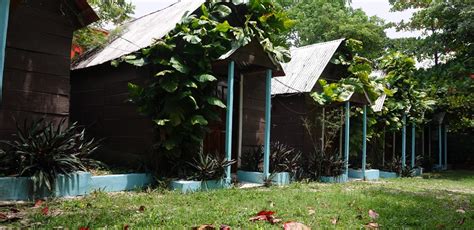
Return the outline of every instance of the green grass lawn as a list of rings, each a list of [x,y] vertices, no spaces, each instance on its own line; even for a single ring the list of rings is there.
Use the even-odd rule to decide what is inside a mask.
[[[130,228],[151,226],[170,228],[185,226],[190,227],[206,224],[226,224],[235,228],[252,229],[281,229],[281,225],[272,225],[268,223],[252,222],[247,220],[262,209],[272,210],[276,212],[276,216],[284,221],[298,221],[314,228],[362,228],[371,220],[367,212],[371,209],[380,214],[376,221],[381,227],[390,229],[405,227],[413,229],[474,229],[474,172],[459,171],[430,174],[426,174],[421,178],[407,178],[384,180],[373,182],[351,182],[343,184],[295,183],[285,187],[256,188],[248,189],[230,189],[183,194],[163,190],[109,194],[98,192],[84,198],[50,201],[43,205],[49,207],[48,215],[43,215],[41,209],[22,206],[17,207],[22,213],[26,213],[22,220],[7,223],[14,226],[25,225],[48,228],[60,226],[76,227],[87,226],[92,228],[103,227],[112,227],[121,228],[127,224]],[[334,226],[334,218],[339,220]],[[140,206],[144,206],[144,210],[140,210]]]

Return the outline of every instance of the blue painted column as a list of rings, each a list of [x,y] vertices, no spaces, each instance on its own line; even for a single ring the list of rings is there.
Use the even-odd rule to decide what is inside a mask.
[[[266,82],[265,87],[266,85],[265,93],[266,97],[265,110],[265,126],[264,147],[264,175],[267,180],[270,176],[270,142],[271,120],[271,85],[272,71],[273,70],[269,69],[266,72]]]
[[[348,170],[349,152],[349,138],[350,132],[350,103],[351,102],[347,101],[345,103],[345,138],[344,147],[345,145],[344,152],[344,161],[345,175],[348,179]]]
[[[443,166],[442,157],[442,127],[441,122],[438,126],[438,136],[439,152],[438,150],[439,154],[439,166],[441,170]]]
[[[405,167],[406,165],[406,114],[403,114],[402,123],[403,123],[402,132],[402,167]]]
[[[447,155],[448,154],[447,151],[447,139],[448,127],[446,124],[444,127],[444,132],[445,130],[444,135],[444,160],[445,166],[444,164],[444,169],[447,169],[448,168]]]
[[[366,177],[366,161],[367,141],[367,105],[364,105],[363,108],[363,136],[362,155],[362,177],[365,181]]]
[[[415,166],[415,150],[416,134],[416,124],[414,123],[412,123],[412,132],[411,137],[412,135],[411,148],[411,168],[414,168]]]
[[[2,104],[3,86],[3,80],[5,57],[5,53],[7,34],[9,11],[10,0],[0,0],[0,105]]]
[[[235,72],[234,70],[235,66],[235,62],[234,61],[230,61],[228,65],[228,82],[227,101],[226,108],[227,106],[226,115],[226,137],[225,148],[226,158],[227,160],[231,160],[232,156],[232,139],[233,107],[234,85],[234,76]],[[230,183],[231,181],[231,165],[227,166],[225,171],[226,173],[226,183]]]

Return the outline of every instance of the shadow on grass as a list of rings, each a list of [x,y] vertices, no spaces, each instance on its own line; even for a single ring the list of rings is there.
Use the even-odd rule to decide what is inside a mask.
[[[470,180],[471,180],[474,185],[474,171],[461,170],[457,170],[455,171],[433,172],[425,174],[421,177],[424,179],[443,179],[455,181]]]

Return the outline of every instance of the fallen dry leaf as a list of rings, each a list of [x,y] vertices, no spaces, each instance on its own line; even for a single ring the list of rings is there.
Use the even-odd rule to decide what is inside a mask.
[[[221,225],[220,228],[220,230],[231,230],[231,227],[227,225]]]
[[[374,230],[378,230],[380,226],[379,225],[378,223],[371,222],[367,224],[364,226],[366,229]]]
[[[201,225],[196,227],[191,228],[194,230],[214,230],[217,228],[212,225],[207,224],[203,224],[205,225]]]
[[[22,219],[22,215],[19,215],[19,213],[10,213],[4,214],[6,213],[0,213],[0,223],[5,222],[14,222]]]
[[[458,213],[465,214],[465,210],[461,208],[459,209],[457,209],[456,212]]]
[[[125,224],[123,228],[123,230],[129,230],[129,225],[127,224]]]
[[[314,215],[316,212],[314,208],[308,208],[308,214],[310,215]]]
[[[88,227],[79,227],[78,230],[90,230],[90,228]]]
[[[334,225],[336,225],[339,219],[339,217],[335,218],[331,218],[331,223]]]
[[[144,207],[143,205],[139,207],[138,211],[140,212],[144,212],[145,210],[145,205]]]
[[[46,207],[45,207],[41,209],[41,213],[44,215],[48,215],[49,211],[49,209],[47,205]]]
[[[368,213],[371,218],[375,220],[376,219],[379,217],[379,214],[373,210],[369,210]]]
[[[249,221],[267,221],[272,224],[273,224],[281,222],[281,219],[278,219],[273,216],[276,213],[273,211],[265,210],[261,210],[263,211],[258,212],[256,216],[249,218]]]
[[[307,226],[301,223],[297,222],[285,222],[283,226],[284,230],[309,230],[312,229]]]
[[[39,199],[35,201],[34,207],[36,208],[40,207],[43,203],[43,202],[44,201]]]

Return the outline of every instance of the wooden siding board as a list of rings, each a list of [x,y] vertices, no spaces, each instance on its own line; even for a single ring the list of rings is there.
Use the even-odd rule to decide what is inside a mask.
[[[67,96],[70,94],[70,84],[68,76],[53,76],[45,74],[34,73],[30,72],[12,69],[5,70],[4,88],[12,90],[20,90],[24,91],[46,93],[62,95]]]
[[[9,68],[21,70],[25,70],[31,72],[55,75],[62,76],[69,76],[70,59],[62,56],[52,55],[10,48],[6,47],[6,55],[5,68],[8,69]]]
[[[69,97],[61,95],[50,94],[34,92],[17,91],[5,89],[3,95],[3,103],[2,107],[5,109],[18,110],[31,112],[35,112],[52,114],[69,115]]]

